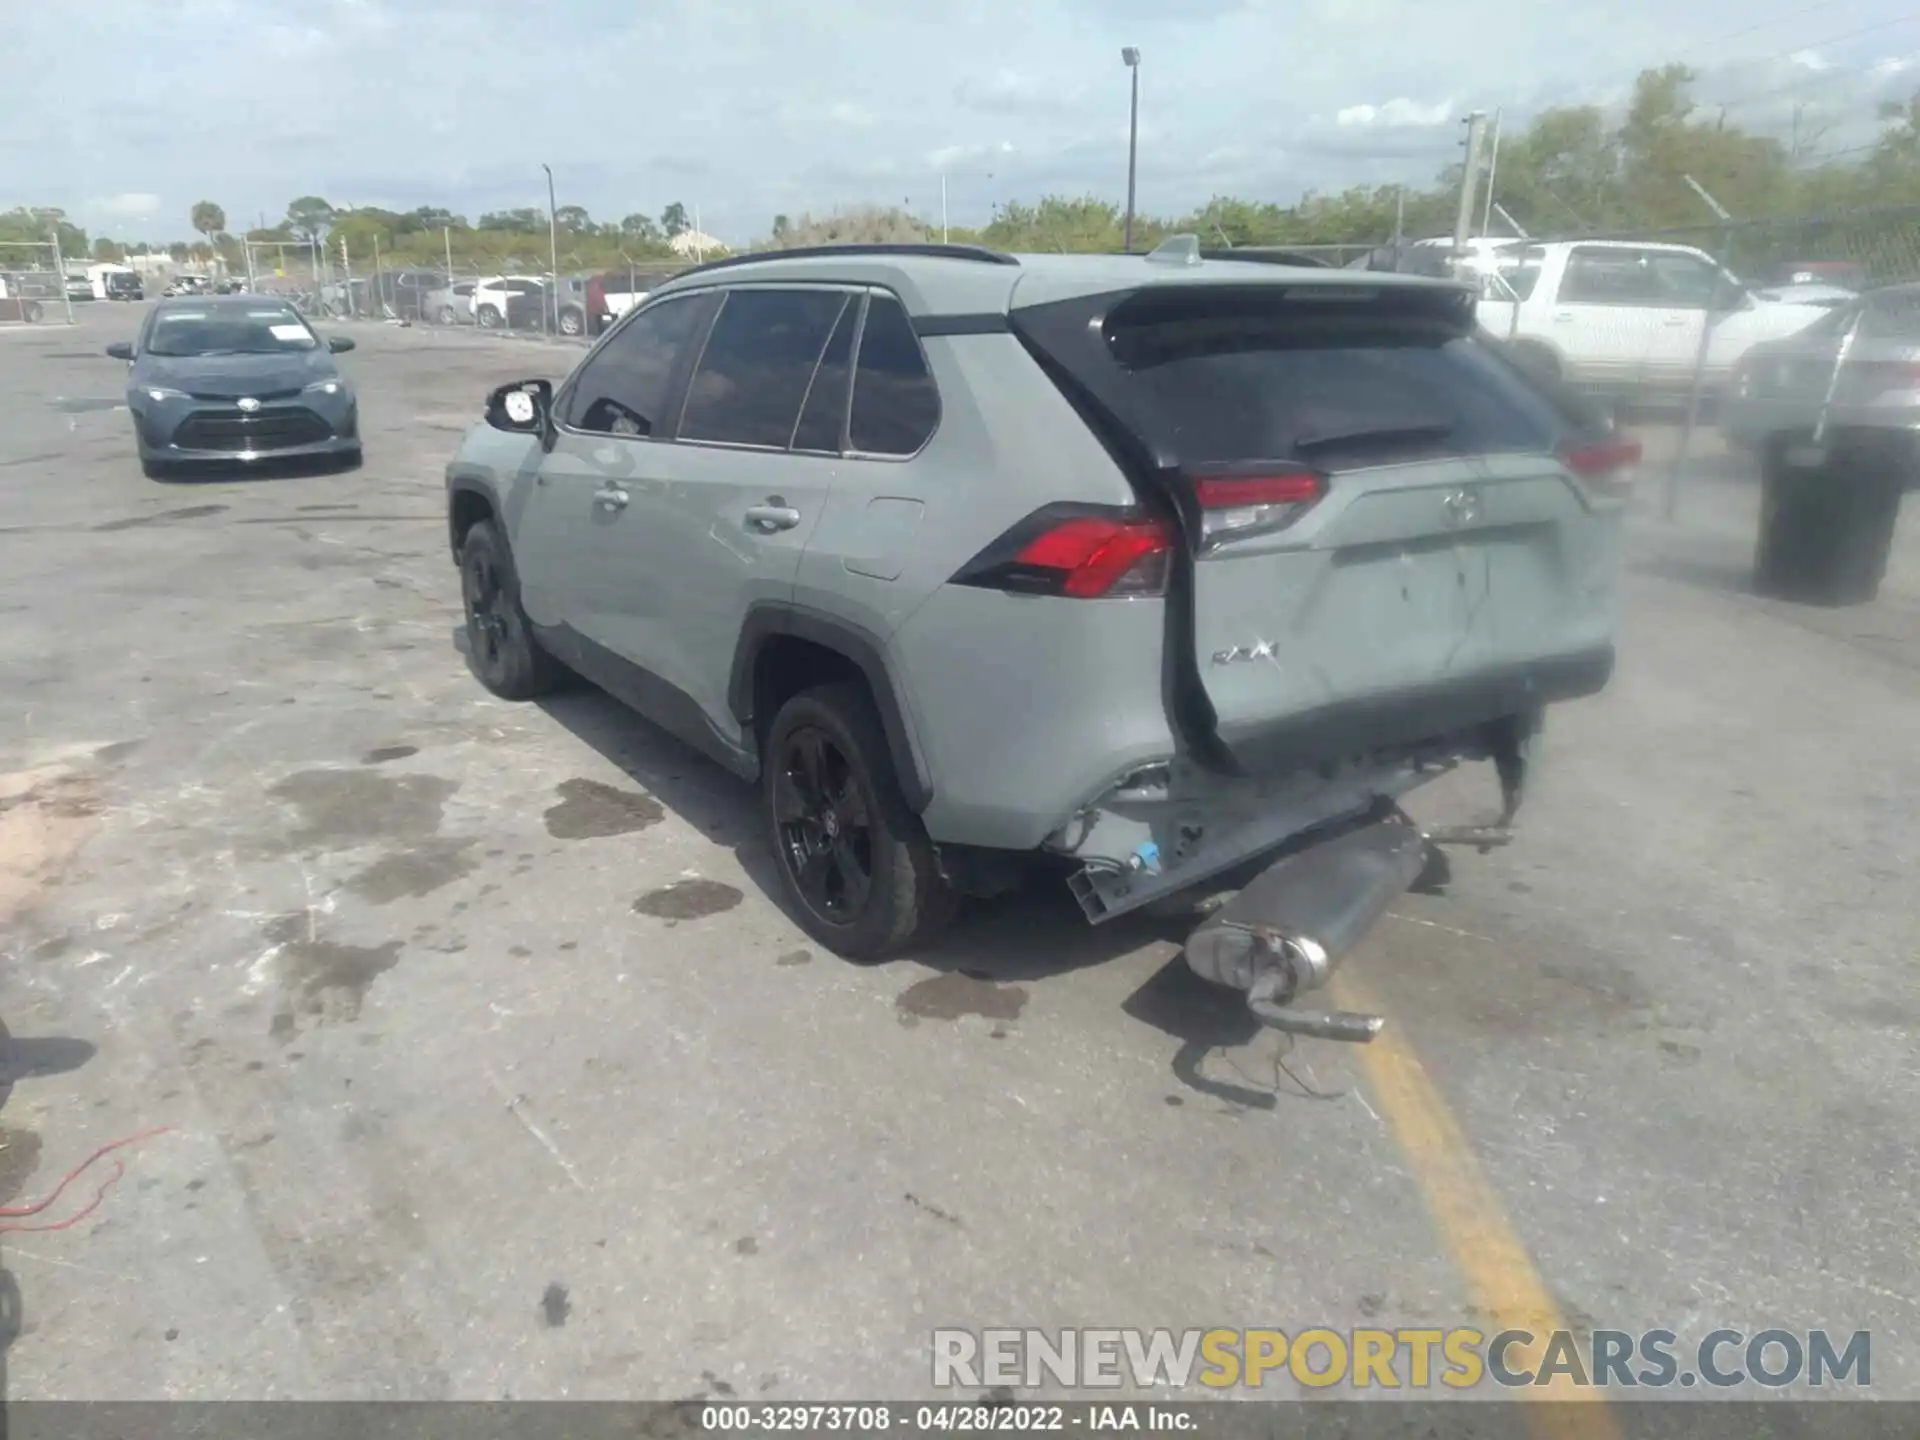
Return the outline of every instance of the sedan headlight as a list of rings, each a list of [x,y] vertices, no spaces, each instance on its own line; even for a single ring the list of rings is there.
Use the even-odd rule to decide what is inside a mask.
[[[160,402],[175,399],[181,399],[188,398],[185,392],[167,387],[157,386],[144,387],[145,393],[151,401]]]
[[[312,382],[304,386],[304,393],[333,395],[341,393],[346,389],[345,383],[336,377]]]

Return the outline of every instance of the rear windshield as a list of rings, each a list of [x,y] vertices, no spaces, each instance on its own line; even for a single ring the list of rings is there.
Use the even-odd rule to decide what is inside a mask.
[[[1440,313],[1442,293],[1333,300],[1301,297],[1267,301],[1189,293],[1178,297],[1139,296],[1117,308],[1107,322],[1107,342],[1115,359],[1142,385],[1161,439],[1189,466],[1287,458],[1335,470],[1458,454],[1550,450],[1569,425],[1520,374],[1492,354],[1485,341],[1462,334],[1458,318]]]

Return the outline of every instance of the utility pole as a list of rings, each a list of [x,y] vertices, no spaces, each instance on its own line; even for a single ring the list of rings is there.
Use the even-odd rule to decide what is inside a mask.
[[[558,300],[557,232],[557,208],[555,196],[553,175],[550,166],[543,163],[542,167],[546,174],[549,193],[550,233],[550,256],[551,272],[546,299],[542,306],[542,333],[550,333],[552,321],[549,315],[549,309],[557,312]]]
[[[1466,117],[1467,134],[1459,204],[1453,236],[1454,257],[1457,261],[1465,250],[1472,228],[1476,187],[1480,169],[1486,119],[1484,112],[1474,111]]]
[[[1704,376],[1716,320],[1723,315],[1723,291],[1728,282],[1723,272],[1716,275],[1715,286],[1701,312],[1701,328],[1698,338],[1686,417],[1676,454],[1667,474],[1663,497],[1663,518],[1670,522],[1676,518],[1681,474],[1687,463],[1698,426],[1703,402]],[[1722,223],[1716,261],[1723,266],[1725,253],[1731,246],[1733,216],[1688,173],[1681,178]]]
[[[1480,233],[1483,237],[1489,233],[1494,206],[1494,188],[1501,135],[1501,110],[1497,107],[1494,115],[1493,128],[1487,172],[1487,190]]]
[[[1122,48],[1123,62],[1130,72],[1131,88],[1127,185],[1127,195],[1123,239],[1123,251],[1131,254],[1135,209],[1136,191],[1140,52],[1135,46]]]

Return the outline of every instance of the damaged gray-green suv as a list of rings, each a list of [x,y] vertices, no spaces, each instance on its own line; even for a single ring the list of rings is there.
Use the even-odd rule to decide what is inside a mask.
[[[676,276],[610,329],[563,382],[504,385],[447,469],[452,550],[462,573],[470,665],[496,695],[529,698],[576,671],[762,788],[764,821],[794,918],[825,947],[861,959],[908,950],[950,915],[956,896],[1005,890],[1028,858],[1052,857],[1094,924],[1273,862],[1195,932],[1187,956],[1200,973],[1247,991],[1270,1024],[1364,1040],[1379,1020],[1295,1006],[1426,861],[1428,840],[1395,809],[1396,797],[1462,761],[1492,759],[1510,821],[1543,707],[1600,689],[1611,672],[1619,501],[1611,482],[1633,447],[1584,430],[1475,326],[1473,295],[1450,281],[1258,263],[1206,253],[1184,236],[1148,256],[1016,256],[963,246],[845,246],[723,261]]]

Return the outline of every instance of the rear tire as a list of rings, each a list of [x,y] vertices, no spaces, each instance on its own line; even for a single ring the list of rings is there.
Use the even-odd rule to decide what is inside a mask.
[[[564,336],[574,337],[583,334],[585,329],[584,317],[578,310],[563,310],[559,317],[559,329]]]
[[[527,700],[549,692],[564,681],[566,670],[538,644],[530,621],[520,603],[517,581],[509,550],[491,521],[474,523],[462,540],[460,559],[468,663],[475,676],[492,693],[506,700]]]
[[[762,751],[762,808],[789,908],[809,936],[836,954],[854,961],[876,961],[909,951],[950,922],[957,908],[956,897],[941,875],[932,843],[901,793],[879,718],[862,688],[843,683],[813,688],[787,700],[768,727]]]
[[[455,310],[450,306],[442,306],[435,317],[437,323],[444,326],[451,326],[457,323],[457,316]]]
[[[475,309],[476,321],[479,327],[485,329],[497,329],[502,326],[504,318],[499,310],[491,306],[482,306]]]

